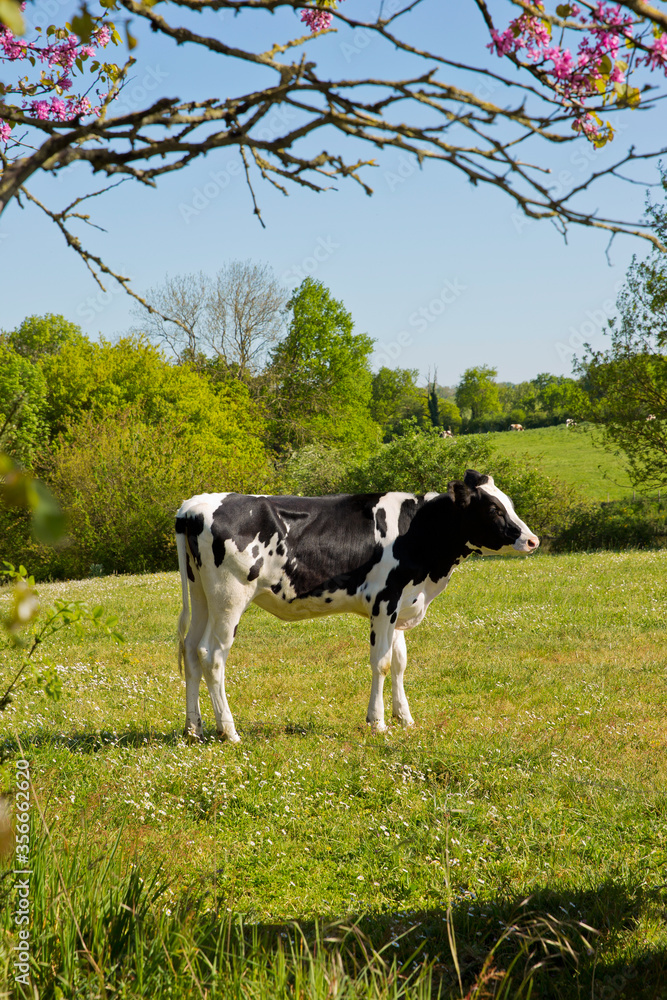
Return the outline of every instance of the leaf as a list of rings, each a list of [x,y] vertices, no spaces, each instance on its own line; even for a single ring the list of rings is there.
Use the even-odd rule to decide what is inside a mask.
[[[556,7],[556,13],[559,17],[564,18],[568,18],[572,13],[572,7],[568,4],[561,4]]]
[[[599,64],[599,70],[603,75],[607,75],[611,72],[612,68],[612,62],[609,56],[605,54],[601,60]]]
[[[617,98],[617,103],[619,107],[628,107],[633,108],[639,105],[641,98],[641,94],[638,88],[629,86],[627,83],[615,83],[614,88]]]
[[[34,480],[31,485],[35,495],[35,501],[30,504],[33,510],[32,529],[36,539],[46,544],[53,544],[63,535],[65,528],[65,517],[58,503],[51,493],[41,482]]]
[[[125,26],[127,45],[130,52],[137,46],[138,42],[136,38],[131,34],[130,29],[130,22],[128,19]]]
[[[19,4],[12,0],[0,0],[0,21],[4,24],[12,31],[14,35],[21,35],[25,32],[25,27]]]
[[[72,30],[79,38],[83,42],[89,42],[91,38],[94,27],[94,21],[84,1],[80,9],[80,13],[73,17],[71,23]]]

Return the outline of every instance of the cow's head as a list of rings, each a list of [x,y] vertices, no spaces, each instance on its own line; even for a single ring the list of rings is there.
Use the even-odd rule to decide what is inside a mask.
[[[466,540],[473,549],[485,554],[531,553],[539,547],[539,539],[517,515],[510,499],[496,487],[492,477],[468,469],[463,481],[450,484],[450,493],[462,514],[466,532]]]

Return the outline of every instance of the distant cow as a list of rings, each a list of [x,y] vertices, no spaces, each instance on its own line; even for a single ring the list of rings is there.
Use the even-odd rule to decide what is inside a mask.
[[[522,431],[524,430],[523,425],[522,425],[518,423],[515,423],[510,425],[510,430],[515,431]]]
[[[447,429],[440,432],[440,437],[443,438],[453,438],[454,436],[452,432],[450,427],[450,429]]]
[[[570,418],[566,418],[566,427],[576,427],[577,425],[576,421],[575,420]]]
[[[652,421],[656,419],[656,415],[652,414],[649,414],[646,418],[646,420],[647,422]]]
[[[253,602],[283,620],[300,620],[336,613],[355,613],[370,619],[371,694],[366,720],[376,731],[384,731],[383,682],[391,669],[393,714],[405,727],[414,724],[402,683],[407,659],[404,632],[421,622],[431,601],[445,589],[454,568],[470,554],[531,553],[540,542],[515,512],[511,500],[494,485],[493,478],[468,470],[463,481],[451,482],[447,492],[419,495],[398,492],[306,498],[291,496],[250,496],[233,493],[205,494],[186,500],[176,516],[176,534],[183,602],[179,624],[180,646],[179,658],[184,664],[186,683],[186,736],[202,737],[199,690],[202,673],[211,696],[219,738],[239,741],[225,692],[224,667],[242,614]]]

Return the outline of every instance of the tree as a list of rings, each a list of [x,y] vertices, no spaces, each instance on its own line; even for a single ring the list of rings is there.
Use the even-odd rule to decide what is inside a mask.
[[[207,368],[210,357],[218,362],[220,370],[242,379],[255,375],[266,360],[267,354],[283,332],[287,296],[268,265],[236,260],[224,265],[212,279],[202,272],[167,278],[162,285],[147,292],[145,298],[154,310],[147,315],[143,309],[138,314],[142,320],[141,331],[154,341],[167,346],[182,360],[189,360],[201,368]]]
[[[466,369],[456,389],[455,400],[460,410],[470,410],[472,420],[476,420],[485,415],[495,414],[500,411],[499,391],[498,386],[494,381],[497,376],[497,369],[485,365]]]
[[[79,326],[65,319],[62,315],[49,314],[42,316],[33,315],[25,318],[17,329],[3,336],[14,351],[21,356],[34,360],[47,355],[56,354],[61,349],[65,342],[73,338],[81,338],[83,334]]]
[[[383,366],[373,375],[370,408],[372,419],[383,428],[385,438],[390,440],[402,421],[413,416],[421,416],[423,405],[422,391],[415,385],[418,374],[417,369],[392,369]]]
[[[587,140],[598,147],[614,139],[613,118],[624,109],[652,108],[661,97],[654,89],[646,98],[643,76],[664,70],[667,63],[667,13],[641,0],[627,0],[583,8],[561,3],[552,11],[522,2],[514,20],[495,22],[485,0],[472,0],[488,30],[493,51],[513,69],[461,63],[414,37],[406,22],[418,6],[442,17],[439,0],[412,0],[365,22],[352,0],[341,11],[332,0],[320,0],[304,9],[303,0],[182,0],[170,7],[132,0],[107,0],[83,5],[69,28],[50,25],[43,34],[20,40],[8,29],[0,34],[0,57],[14,72],[0,99],[0,141],[4,146],[0,184],[0,212],[14,199],[23,199],[44,211],[102,284],[105,273],[131,292],[128,281],[85,247],[70,225],[89,218],[81,212],[82,202],[103,192],[85,189],[71,204],[59,209],[42,203],[26,185],[43,169],[55,173],[76,162],[87,163],[93,174],[109,178],[109,188],[130,178],[148,186],[215,150],[237,148],[256,214],[262,220],[252,177],[264,179],[286,192],[291,183],[318,191],[330,186],[332,178],[352,178],[371,194],[365,168],[375,162],[347,140],[352,136],[373,150],[394,146],[421,163],[428,159],[450,164],[476,184],[489,184],[505,193],[529,218],[550,218],[564,230],[572,223],[657,238],[632,220],[601,218],[594,207],[579,207],[579,196],[601,176],[617,176],[622,167],[660,154],[661,149],[627,154],[562,191],[544,177],[545,165],[526,158],[523,148]],[[154,95],[142,107],[114,111],[136,57],[137,40],[126,26],[127,47],[133,52],[121,66],[105,58],[104,49],[122,40],[108,16],[130,14],[136,23],[178,46],[187,44],[240,68],[247,90],[204,98],[197,80],[191,93],[180,97]],[[396,64],[396,75],[334,79],[327,70],[319,74],[314,55],[318,48],[326,54],[334,24],[345,47],[358,36],[383,44]],[[279,40],[271,48],[245,48],[201,27],[206,11],[254,17],[259,38],[270,14]],[[10,0],[3,0],[3,19],[20,35],[21,16]],[[289,13],[298,11],[313,34],[296,37]],[[474,81],[493,86],[483,97]],[[327,149],[318,148],[317,137],[327,135]],[[98,93],[95,107],[87,95]]]
[[[0,443],[9,456],[26,467],[31,467],[37,449],[46,441],[47,431],[45,416],[47,388],[45,379],[39,366],[20,354],[8,343],[0,341]]]
[[[272,444],[280,451],[306,445],[314,441],[345,445],[356,452],[362,452],[378,441],[379,429],[371,418],[372,380],[369,359],[373,349],[373,340],[365,334],[354,334],[352,317],[341,301],[335,300],[323,284],[309,277],[296,290],[288,306],[292,314],[287,336],[275,348],[267,375],[271,387],[268,402],[271,414]]]
[[[603,439],[608,447],[622,450],[626,455],[630,477],[636,488],[645,491],[666,485],[667,476],[667,260],[654,250],[645,261],[634,258],[628,271],[626,283],[617,300],[619,317],[609,322],[610,349],[596,352],[588,344],[585,356],[575,365],[590,399],[586,415],[603,427]],[[667,204],[648,206],[647,214],[659,238],[667,239]],[[667,194],[667,172],[663,172],[663,189]]]

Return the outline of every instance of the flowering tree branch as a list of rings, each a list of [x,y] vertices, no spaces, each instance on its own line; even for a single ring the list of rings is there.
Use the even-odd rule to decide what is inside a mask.
[[[57,172],[77,161],[115,181],[128,178],[153,187],[163,175],[183,169],[199,157],[231,146],[239,150],[256,214],[261,218],[252,175],[270,182],[286,194],[293,183],[318,192],[347,177],[371,194],[367,168],[376,160],[359,154],[356,139],[374,150],[397,149],[423,162],[434,159],[455,168],[475,184],[489,184],[505,194],[530,218],[552,220],[564,231],[572,224],[643,236],[663,248],[654,234],[634,219],[604,218],[582,206],[581,197],[600,176],[624,177],[622,170],[664,153],[664,145],[649,151],[631,149],[562,194],[540,161],[536,139],[543,145],[590,141],[597,149],[615,139],[614,116],[639,106],[650,109],[661,96],[648,87],[648,76],[662,76],[667,68],[667,16],[642,0],[564,3],[547,12],[541,0],[508,0],[506,21],[495,25],[485,0],[472,0],[489,31],[489,49],[499,57],[498,69],[463,63],[407,40],[399,31],[406,17],[418,8],[435,10],[438,0],[403,0],[368,22],[355,17],[355,0],[338,7],[333,0],[174,0],[168,5],[136,0],[101,0],[99,13],[91,13],[86,3],[72,23],[25,39],[8,28],[0,31],[0,60],[16,75],[0,87],[0,212],[14,199],[26,198],[40,205],[96,276],[113,276],[127,288],[127,281],[85,249],[69,224],[91,220],[69,207],[59,212],[38,202],[26,187],[38,171]],[[176,46],[185,44],[256,71],[257,85],[231,96],[200,99],[164,96],[133,111],[113,113],[137,53],[122,66],[102,60],[103,49],[123,43],[110,17],[125,11]],[[356,76],[331,79],[319,72],[314,56],[331,43],[334,29],[359,31],[387,45],[397,65],[404,56],[410,72],[391,77]],[[299,28],[266,50],[235,47],[223,33],[203,34],[197,15],[209,10],[259,18],[282,8],[294,9]],[[312,153],[312,138],[324,129],[340,139],[334,148]],[[487,91],[459,85],[464,73],[483,83]],[[125,38],[131,50],[138,44],[128,30]],[[515,68],[504,75],[502,64],[509,61]],[[0,18],[11,1],[0,0]],[[27,60],[33,72],[19,75]]]

